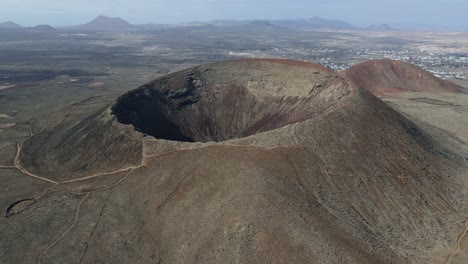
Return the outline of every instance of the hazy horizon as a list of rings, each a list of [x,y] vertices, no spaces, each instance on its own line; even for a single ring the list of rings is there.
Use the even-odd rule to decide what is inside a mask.
[[[252,19],[285,19],[308,18],[316,16],[328,19],[336,19],[343,20],[357,26],[364,27],[373,24],[387,24],[397,27],[435,26],[456,29],[467,29],[468,18],[465,14],[467,5],[464,0],[419,0],[409,1],[397,0],[393,1],[371,0],[346,1],[342,0],[329,0],[326,4],[321,1],[291,0],[287,2],[276,0],[240,0],[236,1],[220,0],[179,0],[176,4],[166,0],[153,1],[147,0],[134,0],[131,4],[122,0],[84,0],[77,2],[58,0],[24,0],[20,2],[12,0],[0,0],[2,7],[0,11],[0,22],[12,21],[25,26],[32,26],[40,24],[49,24],[53,26],[68,26],[86,23],[99,15],[122,18],[134,24],[155,23],[181,23],[195,21],[206,21],[216,19],[235,19],[239,20]]]

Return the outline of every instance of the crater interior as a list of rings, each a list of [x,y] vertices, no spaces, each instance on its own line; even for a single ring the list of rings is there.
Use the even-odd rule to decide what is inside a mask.
[[[320,115],[340,105],[340,101],[350,92],[347,83],[327,69],[315,64],[295,61],[264,59],[260,60],[242,60],[214,63],[200,66],[161,77],[121,96],[113,106],[112,110],[118,121],[124,124],[132,124],[138,131],[156,138],[176,141],[193,142],[223,141],[248,136],[275,129]]]

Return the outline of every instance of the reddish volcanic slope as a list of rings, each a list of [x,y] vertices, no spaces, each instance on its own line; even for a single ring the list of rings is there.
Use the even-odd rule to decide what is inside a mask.
[[[348,79],[353,81],[360,86],[376,95],[379,95],[398,92],[418,92],[441,93],[445,92],[454,93],[459,93],[463,92],[461,87],[452,83],[437,77],[430,73],[412,64],[404,62],[387,59],[382,59],[378,60],[372,60],[355,65],[339,73]]]

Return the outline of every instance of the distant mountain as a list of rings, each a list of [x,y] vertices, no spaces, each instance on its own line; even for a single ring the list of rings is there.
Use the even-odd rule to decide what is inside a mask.
[[[393,28],[387,24],[381,24],[379,25],[371,25],[366,28],[367,30],[378,31],[394,31],[397,29]]]
[[[8,33],[9,34],[13,33],[16,34],[53,34],[57,32],[57,29],[49,25],[39,25],[32,27],[24,27],[15,23],[9,21],[4,23],[0,23],[0,29],[2,32],[2,34]]]
[[[95,31],[115,31],[135,29],[139,27],[128,22],[120,18],[116,17],[109,17],[102,15],[101,15],[99,16],[93,20],[83,25],[81,25],[70,27],[72,29],[77,29]]]
[[[246,25],[254,21],[251,20],[212,20],[207,22],[207,23],[218,27],[233,27]]]
[[[336,20],[326,19],[318,17],[313,17],[308,19],[293,19],[275,20],[271,20],[267,21],[274,25],[288,28],[293,29],[305,30],[310,29],[329,29],[352,30],[359,29],[359,28],[347,22],[340,20]]]
[[[0,23],[0,28],[22,28],[24,27],[11,21],[7,21],[7,22]]]
[[[39,32],[55,32],[56,30],[55,28],[49,25],[37,25],[37,26],[30,28],[33,30]]]
[[[399,30],[404,31],[425,31],[444,32],[448,32],[452,31],[457,32],[461,32],[468,31],[468,27],[462,23],[457,26],[453,25],[452,26],[442,25],[421,24],[413,23],[395,23],[394,26],[396,26]]]
[[[216,26],[206,23],[193,22],[193,23],[172,24],[152,24],[152,23],[136,25],[137,26],[139,30],[155,30],[176,29],[212,29],[216,28]]]
[[[264,20],[255,20],[247,24],[248,26],[261,27],[271,27],[273,28],[278,27],[269,22]]]
[[[255,29],[264,28],[280,28],[266,20],[210,20],[212,21],[203,22],[197,21],[184,23],[174,24],[155,24],[149,23],[147,24],[137,25],[140,29],[144,29],[148,30],[155,29],[164,29],[187,28],[206,28],[204,29],[229,28],[235,30]]]
[[[141,24],[137,25],[139,28],[148,30],[153,29],[160,29],[173,28],[174,26],[175,25],[165,24],[159,24],[148,23],[144,24]]]
[[[335,29],[350,30],[361,29],[347,22],[340,20],[334,20],[326,19],[318,17],[314,17],[307,19],[292,19],[270,20],[211,20],[206,23],[220,27],[234,27],[247,26],[251,25],[254,26],[275,27],[279,27],[298,30],[317,29]]]
[[[263,32],[267,32],[272,33],[272,32],[289,31],[289,29],[275,25],[268,21],[264,20],[246,20],[244,21],[216,21],[218,22],[210,25],[212,30],[220,29],[225,32],[229,32],[237,34],[259,34]]]

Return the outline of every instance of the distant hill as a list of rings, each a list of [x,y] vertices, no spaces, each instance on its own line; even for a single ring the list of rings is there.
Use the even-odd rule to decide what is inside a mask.
[[[102,15],[100,15],[93,20],[83,25],[81,25],[70,27],[70,29],[77,29],[95,31],[114,31],[134,29],[138,28],[138,26],[131,24],[128,22],[120,18],[116,17],[109,17]]]
[[[236,34],[250,34],[254,35],[259,34],[267,32],[270,33],[284,31],[289,31],[289,29],[275,25],[268,21],[264,20],[251,20],[247,21],[237,21],[233,23],[229,26],[225,25],[226,26],[220,26],[218,22],[213,29],[220,29],[225,32],[230,32]]]
[[[313,17],[308,19],[295,19],[275,20],[271,20],[267,21],[274,25],[288,28],[293,29],[305,30],[310,29],[329,29],[352,30],[359,29],[359,28],[347,22],[340,20],[336,20],[326,19],[319,17]]]
[[[56,30],[55,28],[49,25],[38,25],[36,26],[31,28],[32,30],[40,32],[55,32]]]
[[[340,20],[334,20],[326,19],[318,17],[313,17],[308,19],[293,19],[271,20],[216,20],[208,21],[207,23],[220,27],[235,27],[252,25],[255,26],[260,26],[279,27],[299,30],[316,29],[335,29],[350,30],[359,29],[359,28],[347,22]]]
[[[367,30],[378,31],[395,31],[396,29],[392,27],[387,24],[381,24],[379,25],[371,25],[366,28]]]
[[[0,28],[22,28],[24,27],[11,21],[7,21],[7,22],[0,23]]]
[[[278,27],[269,22],[264,20],[255,20],[253,21],[246,25],[249,25],[247,26],[264,27],[273,27],[271,28]]]
[[[246,25],[254,21],[250,20],[211,20],[206,23],[219,27],[233,27]]]
[[[21,36],[42,35],[46,34],[48,35],[57,33],[57,29],[49,25],[39,25],[32,27],[24,27],[12,22],[6,22],[0,24],[0,28],[1,34],[3,37],[16,35],[14,36]]]

